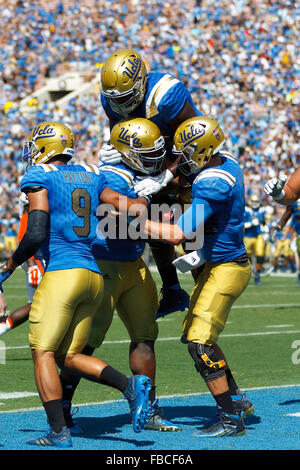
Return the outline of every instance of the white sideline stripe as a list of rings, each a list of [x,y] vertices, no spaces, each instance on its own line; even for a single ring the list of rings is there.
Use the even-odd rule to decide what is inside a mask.
[[[299,417],[300,417],[300,412],[295,412],[297,413],[285,414],[284,416]]]
[[[10,399],[14,399],[27,397],[34,396],[38,396],[38,393],[28,392],[0,392],[0,398],[1,400]]]
[[[294,327],[294,325],[292,324],[288,324],[284,325],[285,324],[281,325],[266,325],[265,328],[279,328],[290,327]]]
[[[288,385],[284,385],[276,386],[276,385],[264,387],[242,388],[246,393],[257,390],[265,390],[287,388],[300,387],[300,384],[290,384]],[[201,392],[199,393],[183,394],[164,395],[158,396],[159,399],[172,398],[185,398],[201,396],[208,395],[212,396],[210,392]],[[81,407],[90,406],[110,404],[116,404],[123,401],[122,397],[121,399],[110,400],[98,402],[82,403],[72,403],[73,406],[77,406]],[[0,411],[0,414],[5,413],[15,413],[22,412],[39,410],[43,410],[43,407],[33,407],[31,408],[26,408],[15,410]]]
[[[276,331],[244,333],[240,333],[222,334],[221,338],[239,337],[258,336],[270,335],[291,334],[299,334],[300,330],[290,330],[286,331]],[[104,341],[102,345],[109,344],[123,344],[130,343],[130,340],[114,340],[112,341]],[[23,346],[14,346],[0,347],[0,350],[12,350],[29,348],[28,344]],[[158,338],[155,342],[162,341],[180,341],[180,337],[167,337],[163,338]]]

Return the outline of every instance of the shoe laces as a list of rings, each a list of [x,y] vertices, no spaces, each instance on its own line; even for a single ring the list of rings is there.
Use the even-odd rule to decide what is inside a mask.
[[[152,403],[150,406],[150,412],[149,414],[151,418],[157,415],[160,415],[158,416],[162,417],[161,409],[159,408],[158,403],[158,399],[156,398]]]

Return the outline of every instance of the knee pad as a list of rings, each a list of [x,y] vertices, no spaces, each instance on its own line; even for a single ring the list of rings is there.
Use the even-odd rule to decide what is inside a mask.
[[[219,358],[217,353],[213,345],[209,345],[198,343],[188,342],[188,350],[190,354],[194,361],[196,370],[199,372],[206,382],[211,382],[209,381],[215,380],[225,375],[225,369],[226,363],[223,359]]]

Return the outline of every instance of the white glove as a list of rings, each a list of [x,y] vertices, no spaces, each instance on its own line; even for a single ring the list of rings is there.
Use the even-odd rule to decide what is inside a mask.
[[[98,153],[98,157],[102,164],[117,164],[121,162],[122,161],[122,157],[121,153],[110,144],[105,143],[100,149]]]
[[[18,209],[20,219],[23,213],[25,205],[29,205],[29,202],[27,196],[24,192],[21,192],[21,194],[19,200]]]
[[[33,265],[35,266],[30,266],[27,271],[28,281],[30,285],[34,288],[37,288],[42,278],[42,275],[37,265]]]
[[[197,250],[179,257],[172,262],[172,263],[177,269],[183,273],[185,273],[199,267],[205,263],[205,260],[202,254],[201,255],[201,250]]]
[[[134,191],[139,197],[143,196],[147,196],[158,193],[162,189],[167,186],[167,185],[174,177],[171,171],[167,169],[159,175],[155,177],[149,177],[142,180],[137,183],[134,187]]]
[[[267,181],[267,182],[264,187],[264,192],[268,195],[272,197],[275,201],[280,201],[284,196],[285,195],[284,186],[288,176],[284,176],[280,178],[273,178]]]

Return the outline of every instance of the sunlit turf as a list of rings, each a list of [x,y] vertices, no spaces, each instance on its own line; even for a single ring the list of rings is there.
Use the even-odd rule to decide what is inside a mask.
[[[241,389],[299,383],[299,366],[295,360],[295,349],[300,337],[300,290],[295,277],[285,277],[266,277],[262,279],[263,285],[258,287],[251,280],[247,289],[234,305],[225,328],[219,341],[239,385]],[[163,396],[176,394],[180,395],[207,391],[205,384],[197,373],[185,345],[180,342],[181,327],[185,312],[177,312],[159,321],[159,335],[155,347],[157,362],[157,396]],[[0,411],[42,406],[35,385],[31,355],[28,345],[28,322],[0,337],[0,354]],[[96,355],[102,358],[112,366],[127,374],[131,373],[128,364],[129,338],[126,330],[116,313],[111,328],[108,333],[104,344],[96,351]],[[122,398],[120,393],[108,387],[82,380],[75,394],[74,403],[78,404],[111,400]],[[11,312],[27,302],[23,269],[18,269],[4,285],[5,295]],[[193,285],[191,274],[180,275],[181,286],[191,293]],[[36,395],[20,398],[7,398],[8,394],[14,392],[29,392]],[[160,280],[157,273],[153,274],[160,290]]]

